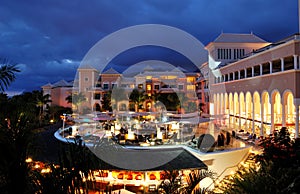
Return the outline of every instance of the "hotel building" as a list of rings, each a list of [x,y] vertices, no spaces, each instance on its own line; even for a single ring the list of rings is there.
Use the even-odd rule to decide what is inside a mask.
[[[144,102],[143,106],[149,112],[153,106],[153,102],[150,97],[155,94],[162,93],[182,92],[187,94],[191,100],[202,104],[203,112],[218,118],[219,124],[234,130],[242,130],[254,133],[258,136],[264,136],[281,127],[288,127],[292,135],[299,138],[299,118],[300,90],[296,84],[300,83],[299,54],[300,50],[299,41],[299,33],[274,43],[269,43],[253,34],[234,34],[222,33],[214,41],[205,46],[209,54],[209,61],[200,66],[201,73],[188,73],[180,68],[159,72],[146,65],[142,72],[131,77],[125,76],[113,69],[109,69],[101,73],[94,68],[88,65],[83,66],[78,69],[78,91],[83,92],[86,98],[85,106],[94,111],[101,111],[101,100],[105,94],[116,86],[123,89],[129,93],[135,88],[143,89],[149,95],[149,99]],[[52,84],[48,84],[42,87],[45,94],[51,94],[52,104],[64,106],[70,106],[66,102],[62,102],[71,92],[70,83],[63,81]],[[128,99],[117,105],[125,110],[129,110],[129,101]]]
[[[206,47],[210,55],[209,65],[211,69],[210,84],[210,102],[211,114],[219,118],[220,125],[225,125],[234,130],[244,130],[259,136],[264,136],[274,132],[277,128],[288,127],[292,135],[299,138],[299,118],[300,90],[298,85],[300,81],[299,56],[300,52],[300,35],[296,34],[279,41],[271,44],[264,41],[252,34],[248,35],[234,34],[221,34],[216,40],[210,43]],[[231,62],[232,58],[235,61]]]
[[[90,66],[86,65],[78,68],[78,89],[75,90],[85,95],[86,99],[84,106],[93,111],[101,111],[101,99],[110,91],[121,92],[118,90],[124,90],[119,94],[125,97],[115,105],[117,110],[129,111],[130,101],[129,96],[133,89],[138,89],[145,92],[148,97],[143,103],[144,111],[152,111],[155,102],[152,97],[157,94],[182,93],[186,95],[189,101],[195,102],[197,104],[196,88],[195,87],[196,80],[200,74],[198,73],[191,73],[181,68],[176,67],[172,67],[172,69],[166,70],[158,70],[151,67],[147,66],[140,72],[132,76],[124,75],[118,72],[115,69],[111,68],[101,72]]]

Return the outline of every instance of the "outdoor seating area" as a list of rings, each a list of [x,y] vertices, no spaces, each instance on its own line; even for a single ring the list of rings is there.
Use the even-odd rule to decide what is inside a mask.
[[[257,145],[259,141],[259,139],[255,133],[254,134],[248,133],[250,132],[246,132],[243,130],[239,130],[239,131],[235,133],[233,130],[233,134],[234,133],[236,138],[241,140],[252,145]]]

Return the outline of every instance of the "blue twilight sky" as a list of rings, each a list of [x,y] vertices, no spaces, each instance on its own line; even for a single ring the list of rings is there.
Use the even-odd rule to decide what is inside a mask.
[[[95,43],[109,34],[126,27],[141,24],[162,24],[172,26],[185,31],[194,36],[205,45],[214,40],[221,32],[228,33],[253,33],[267,41],[274,42],[298,32],[298,0],[292,0],[91,0],[87,1],[81,0],[1,0],[0,5],[0,55],[20,64],[21,73],[17,74],[17,80],[9,87],[8,91],[29,91],[37,89],[49,82],[53,83],[61,79],[72,80],[75,76],[76,70],[84,56]],[[171,62],[167,58],[177,58],[171,56],[176,54],[160,48],[153,48],[151,52],[148,48],[144,48],[146,52],[130,51],[112,62],[117,66],[128,65],[141,61],[154,59]],[[179,56],[177,63],[190,63]]]

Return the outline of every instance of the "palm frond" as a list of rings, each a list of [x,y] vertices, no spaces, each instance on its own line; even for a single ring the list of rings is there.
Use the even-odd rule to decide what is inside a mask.
[[[11,82],[15,81],[16,77],[15,73],[20,72],[20,69],[16,66],[18,65],[13,63],[7,59],[2,59],[2,61],[0,61],[0,91],[4,92],[3,91],[8,88],[8,87],[11,83]]]

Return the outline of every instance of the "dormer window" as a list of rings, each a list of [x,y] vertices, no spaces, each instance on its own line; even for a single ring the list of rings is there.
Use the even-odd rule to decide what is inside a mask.
[[[238,59],[242,58],[245,54],[245,49],[234,49],[234,59]]]
[[[220,60],[227,59],[231,59],[231,49],[229,48],[220,48],[218,49],[217,50],[217,59],[222,59]]]

